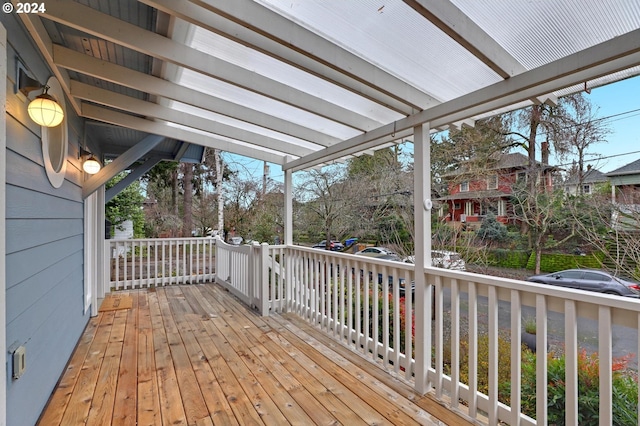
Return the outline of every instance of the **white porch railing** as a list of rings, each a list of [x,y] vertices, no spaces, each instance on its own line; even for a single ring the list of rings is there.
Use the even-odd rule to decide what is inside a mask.
[[[565,376],[566,424],[579,424],[578,351],[598,352],[599,361],[599,425],[613,425],[613,378],[614,356],[640,353],[638,334],[640,319],[640,300],[552,287],[514,280],[435,268],[424,269],[426,288],[414,290],[426,292],[426,306],[417,306],[410,287],[415,277],[412,265],[301,247],[257,245],[232,246],[215,239],[215,279],[210,269],[203,276],[179,272],[174,276],[153,277],[153,273],[147,272],[146,277],[122,276],[143,263],[146,270],[157,271],[141,261],[140,252],[158,253],[158,265],[170,263],[180,272],[185,266],[187,249],[178,249],[177,260],[168,261],[159,254],[174,254],[179,244],[141,242],[136,246],[114,242],[112,248],[125,247],[123,253],[135,253],[113,261],[122,278],[116,281],[128,289],[158,279],[156,286],[196,281],[195,276],[214,279],[264,315],[274,312],[293,312],[345,345],[369,358],[396,376],[416,385],[425,383],[442,404],[481,423],[490,424],[532,425],[548,423],[547,391],[547,346],[561,350],[566,354]],[[537,323],[536,420],[521,413],[522,351],[521,342],[523,318],[534,317]],[[509,404],[500,401],[498,389],[506,383],[499,383],[499,352],[505,341],[511,363]],[[479,392],[480,362],[488,364],[488,392]],[[202,250],[189,246],[188,252],[202,253],[203,259],[211,259],[212,246],[208,245]],[[413,347],[424,342],[429,349],[422,359],[417,359]],[[416,324],[415,311],[423,309],[425,325]],[[469,379],[461,376],[461,359],[467,359],[465,366]],[[425,377],[416,377],[416,371],[425,371]],[[183,244],[197,244],[186,239]]]
[[[165,239],[144,239],[106,240],[105,261],[105,281],[108,285],[106,291],[112,289],[116,290],[212,281],[214,276],[213,265],[214,243],[213,238],[169,238]]]

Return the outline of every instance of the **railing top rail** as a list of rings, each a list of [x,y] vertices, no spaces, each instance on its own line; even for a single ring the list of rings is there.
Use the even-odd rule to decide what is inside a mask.
[[[557,287],[525,281],[508,278],[498,277],[478,274],[470,272],[451,270],[433,267],[424,267],[424,273],[428,275],[438,275],[452,279],[456,279],[460,282],[470,281],[478,284],[492,286],[509,290],[517,290],[523,292],[543,295],[556,298],[573,300],[580,303],[586,303],[614,308],[640,312],[640,299],[633,298],[561,287]]]
[[[209,240],[213,241],[213,237],[172,237],[170,238],[143,238],[121,239],[114,239],[116,238],[109,239],[105,239],[106,242],[118,243],[119,242],[142,242],[165,241],[180,241],[203,240]]]

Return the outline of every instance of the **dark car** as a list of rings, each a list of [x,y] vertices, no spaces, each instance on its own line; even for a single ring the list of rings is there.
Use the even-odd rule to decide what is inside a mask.
[[[530,276],[527,281],[558,286],[611,294],[636,298],[640,298],[640,282],[629,278],[624,278],[612,275],[606,272],[598,270],[576,269],[570,269],[549,274]]]
[[[336,251],[340,251],[344,249],[344,245],[341,242],[333,240],[329,242],[329,250]],[[313,246],[313,248],[322,249],[326,249],[327,243],[326,245],[326,240],[322,240],[322,241]]]

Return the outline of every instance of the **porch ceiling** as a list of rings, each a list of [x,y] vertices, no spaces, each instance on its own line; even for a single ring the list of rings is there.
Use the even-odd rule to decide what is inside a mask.
[[[45,13],[19,15],[63,86],[78,115],[135,132],[119,139],[119,146],[105,135],[105,126],[92,126],[89,136],[101,152],[115,155],[150,133],[167,137],[166,158],[179,152],[178,142],[211,147],[275,163],[296,170],[410,139],[416,125],[428,122],[433,130],[469,124],[482,117],[537,102],[551,101],[563,94],[613,82],[640,73],[640,3],[626,0],[565,2],[533,2],[450,0],[327,1],[323,0],[122,0],[106,2],[95,0],[47,0]]]

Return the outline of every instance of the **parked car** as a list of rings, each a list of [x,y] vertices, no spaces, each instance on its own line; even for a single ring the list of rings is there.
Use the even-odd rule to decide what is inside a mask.
[[[378,258],[382,258],[392,260],[400,260],[399,256],[394,252],[386,248],[382,247],[368,247],[355,253],[355,255],[359,255]]]
[[[344,245],[339,241],[331,240],[329,244],[329,249],[333,251],[340,251],[344,249]],[[322,249],[326,249],[326,240],[322,240],[322,241],[314,245],[313,248]]]
[[[640,281],[629,278],[616,276],[604,271],[584,269],[570,269],[548,274],[530,276],[527,281],[532,282],[584,290],[630,297],[636,298],[640,298]]]
[[[432,266],[446,269],[457,270],[466,270],[466,263],[462,258],[459,253],[450,251],[438,250],[431,250],[431,259]],[[407,263],[415,263],[415,256],[409,256],[405,258],[402,260]]]

